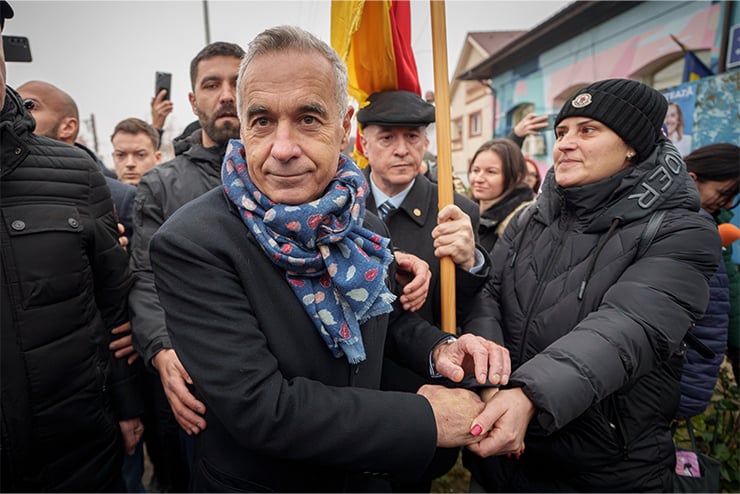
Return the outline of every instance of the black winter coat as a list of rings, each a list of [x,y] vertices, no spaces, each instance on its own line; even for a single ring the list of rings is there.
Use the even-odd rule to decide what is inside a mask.
[[[433,324],[439,325],[441,318],[440,261],[434,255],[432,231],[437,226],[438,202],[438,185],[421,175],[418,175],[410,191],[399,208],[390,212],[384,220],[390,233],[394,248],[414,254],[428,263],[432,274],[427,300],[419,311],[422,317]],[[486,256],[486,265],[480,274],[473,274],[460,268],[455,268],[458,321],[465,316],[466,304],[484,283],[488,273],[488,260]],[[478,233],[479,214],[477,205],[469,199],[459,194],[454,194],[454,203],[470,217],[474,234]],[[366,207],[368,211],[377,214],[377,208],[373,195],[368,194]],[[366,171],[366,180],[370,179]]]
[[[226,147],[204,148],[201,144],[201,129],[197,131],[189,138],[180,144],[190,143],[190,147],[172,160],[155,167],[143,175],[137,189],[134,214],[134,233],[131,244],[131,266],[136,280],[129,299],[135,347],[148,366],[151,360],[162,348],[172,348],[165,324],[164,313],[158,300],[149,258],[149,244],[153,235],[165,221],[180,207],[221,184],[220,170]]]
[[[217,188],[188,204],[170,218],[151,240],[151,257],[158,290],[175,350],[193,380],[196,394],[205,404],[208,427],[197,436],[190,488],[196,492],[274,491],[279,492],[377,492],[389,489],[384,474],[418,477],[435,452],[436,430],[433,411],[425,398],[412,393],[378,392],[383,352],[387,345],[417,372],[428,372],[429,351],[447,336],[415,315],[397,309],[390,317],[394,322],[388,327],[389,314],[373,317],[361,326],[367,359],[356,366],[333,356],[286,280],[285,273],[268,258],[223,192]],[[368,213],[364,227],[388,235],[380,219]]]
[[[678,404],[680,363],[678,351],[689,325],[701,316],[708,303],[707,281],[717,268],[721,243],[715,225],[699,214],[699,195],[674,145],[663,142],[645,161],[597,183],[579,187],[561,188],[555,184],[553,169],[547,175],[541,196],[514,219],[496,244],[492,256],[493,274],[486,288],[491,305],[477,316],[502,329],[512,360],[511,386],[520,386],[537,409],[525,439],[526,450],[519,460],[496,457],[483,460],[468,454],[465,460],[477,481],[490,490],[517,491],[616,491],[637,492],[670,490],[675,458],[670,426]],[[638,244],[652,213],[660,209],[666,212],[660,228],[647,250],[639,257]]]
[[[124,236],[130,241],[133,231],[133,217],[134,201],[137,188],[128,184],[118,180],[116,174],[107,168],[92,150],[81,144],[75,142],[75,146],[88,154],[98,165],[106,179],[106,183],[110,190],[118,222],[124,225]]]
[[[428,296],[424,304],[418,312],[425,320],[439,327],[441,323],[441,297],[440,262],[434,255],[432,231],[437,226],[438,200],[438,185],[421,175],[417,175],[415,182],[400,207],[390,212],[384,220],[389,231],[394,248],[414,254],[428,263],[431,274]],[[455,267],[456,309],[456,319],[459,324],[467,316],[468,306],[487,279],[490,260],[485,253],[485,266],[480,273],[474,274],[459,267]],[[422,385],[429,381],[428,377],[416,374],[398,366],[394,360],[388,358],[383,373],[382,389],[409,391],[414,392]],[[471,218],[473,232],[477,235],[479,218],[478,207],[474,202],[459,194],[454,194],[454,203]],[[366,206],[369,212],[378,213],[373,194],[368,194]],[[499,342],[494,334],[481,331],[478,329],[469,331]],[[366,180],[370,181],[369,168],[365,170]]]
[[[132,401],[137,388],[125,359],[115,359],[109,350],[110,330],[128,320],[126,299],[131,282],[127,256],[119,244],[110,193],[100,170],[84,152],[63,143],[31,134],[35,124],[15,92],[9,89],[0,121],[2,233],[2,491],[58,491],[89,492],[121,489],[122,444],[117,420],[139,416],[139,404]]]

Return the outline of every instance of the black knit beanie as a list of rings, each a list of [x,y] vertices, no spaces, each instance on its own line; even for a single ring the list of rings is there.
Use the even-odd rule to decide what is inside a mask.
[[[595,82],[577,92],[566,101],[556,118],[555,127],[565,118],[576,116],[588,117],[603,123],[616,133],[629,145],[636,150],[638,163],[648,157],[662,136],[662,127],[667,110],[667,101],[660,92],[642,83],[627,79],[609,79]]]

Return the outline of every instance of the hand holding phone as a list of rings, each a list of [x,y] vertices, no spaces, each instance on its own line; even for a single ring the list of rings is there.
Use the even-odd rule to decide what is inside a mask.
[[[544,130],[553,130],[556,119],[558,115],[558,114],[553,113],[548,115],[547,126]]]
[[[171,73],[157,71],[155,75],[155,97],[159,94],[162,89],[167,91],[164,97],[165,100],[169,100],[171,91]]]
[[[151,101],[152,126],[156,129],[163,129],[167,116],[173,111],[173,104],[170,99],[171,87],[171,74],[166,72],[161,72],[157,71],[155,77],[155,94]],[[161,97],[159,96],[163,89],[167,92]]]
[[[514,134],[518,137],[523,138],[530,135],[536,135],[548,125],[548,115],[538,115],[532,112],[524,116],[516,125],[513,130]]]

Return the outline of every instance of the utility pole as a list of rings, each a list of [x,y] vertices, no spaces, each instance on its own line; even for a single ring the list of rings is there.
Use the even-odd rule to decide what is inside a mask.
[[[209,17],[208,4],[208,0],[203,0],[203,11],[204,19],[205,35],[206,45],[210,44],[210,36]]]
[[[96,155],[99,154],[97,133],[94,113],[90,113],[90,121],[91,131],[93,139],[93,145],[95,152]]]

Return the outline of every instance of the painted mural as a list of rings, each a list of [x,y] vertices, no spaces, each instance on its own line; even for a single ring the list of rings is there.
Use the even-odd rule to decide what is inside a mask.
[[[701,79],[697,81],[686,83],[662,91],[670,105],[664,125],[664,131],[684,155],[697,148],[710,144],[723,142],[740,143],[740,69],[735,71]]]
[[[735,71],[703,79],[698,82],[696,90],[696,103],[694,114],[693,149],[710,144],[720,142],[740,143],[740,69]]]

